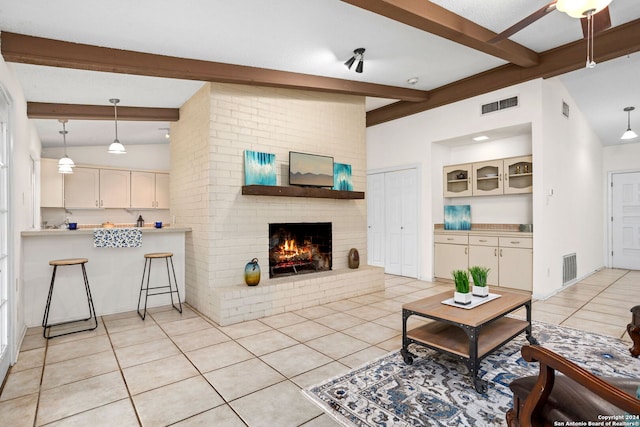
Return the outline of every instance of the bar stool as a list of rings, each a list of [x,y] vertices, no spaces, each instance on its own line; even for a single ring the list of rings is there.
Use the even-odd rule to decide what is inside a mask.
[[[97,319],[86,272],[85,265],[89,260],[85,258],[74,258],[72,259],[62,259],[49,261],[49,265],[53,266],[52,277],[42,323],[43,329],[43,337],[47,339],[79,332],[88,331],[96,329],[98,325]],[[57,268],[64,266],[71,266],[80,264],[82,272],[89,311],[89,317],[83,319],[68,321],[52,324],[48,323]],[[60,333],[55,335],[51,335],[51,327],[66,324],[83,321],[88,321],[94,319],[94,325],[89,328]]]
[[[180,299],[175,271],[172,259],[173,253],[169,252],[163,252],[161,253],[148,253],[144,255],[145,261],[137,311],[141,318],[144,320],[146,316],[148,296],[166,294],[170,294],[172,307],[176,309],[180,313],[182,313],[182,308]],[[164,258],[166,263],[168,279],[168,285],[157,286],[149,287],[150,280],[151,264],[152,259],[161,259]],[[143,291],[145,291],[144,314],[140,312],[140,308]],[[149,290],[166,289],[170,289],[167,291],[149,293]],[[179,307],[174,304],[173,293],[176,293]],[[172,290],[171,273],[173,274],[173,284],[176,290]],[[169,269],[169,261],[171,264],[171,272]],[[145,283],[145,275],[146,277],[146,287],[144,287]]]

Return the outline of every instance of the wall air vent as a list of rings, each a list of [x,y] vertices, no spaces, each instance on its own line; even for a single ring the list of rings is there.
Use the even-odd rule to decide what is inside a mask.
[[[574,253],[563,256],[563,286],[567,285],[573,282],[577,279],[577,261],[576,254]]]
[[[481,110],[482,114],[485,114],[501,110],[518,106],[518,96],[513,97],[497,101],[482,105]]]

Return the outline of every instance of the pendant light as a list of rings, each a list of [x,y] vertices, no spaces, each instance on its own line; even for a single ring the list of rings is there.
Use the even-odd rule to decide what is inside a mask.
[[[121,100],[113,98],[108,101],[114,105],[115,129],[115,138],[113,142],[109,145],[108,153],[117,154],[125,154],[126,152],[124,147],[118,139],[117,115],[117,104]]]
[[[624,108],[623,112],[624,111],[628,113],[628,127],[627,129],[621,137],[620,139],[623,140],[627,140],[636,138],[638,135],[631,129],[630,124],[630,112],[634,110],[636,108],[632,106],[628,107]]]
[[[58,166],[58,172],[65,174],[70,174],[74,173],[72,168],[76,166],[75,165],[72,159],[67,156],[66,147],[66,133],[67,135],[66,126],[67,120],[60,119],[59,121],[63,126],[63,130],[58,132],[63,135],[63,141],[64,153],[63,157],[59,159]]]

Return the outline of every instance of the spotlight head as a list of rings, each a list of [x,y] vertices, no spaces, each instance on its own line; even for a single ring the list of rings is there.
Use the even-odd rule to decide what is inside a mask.
[[[348,60],[344,63],[347,68],[350,69],[357,60],[358,62],[358,66],[357,64],[356,72],[361,73],[363,68],[363,55],[365,51],[365,48],[358,48],[353,51],[354,55]]]
[[[351,68],[356,59],[354,55],[353,57],[352,57],[343,64],[349,69]]]

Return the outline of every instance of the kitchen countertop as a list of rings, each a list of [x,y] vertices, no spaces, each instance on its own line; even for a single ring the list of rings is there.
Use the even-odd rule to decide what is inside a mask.
[[[75,230],[61,229],[41,229],[25,230],[21,232],[21,237],[33,237],[56,236],[88,235],[93,235],[94,229],[96,228],[80,228]],[[152,227],[142,227],[138,228],[145,234],[150,233],[165,233],[188,232],[192,231],[190,227],[167,226],[169,227],[158,228]],[[136,228],[135,226],[130,228]]]
[[[486,229],[478,230],[450,230],[438,229],[434,230],[434,234],[442,234],[475,235],[500,236],[528,237],[532,237],[534,233],[530,232],[509,231],[496,229],[497,230],[490,230]]]

